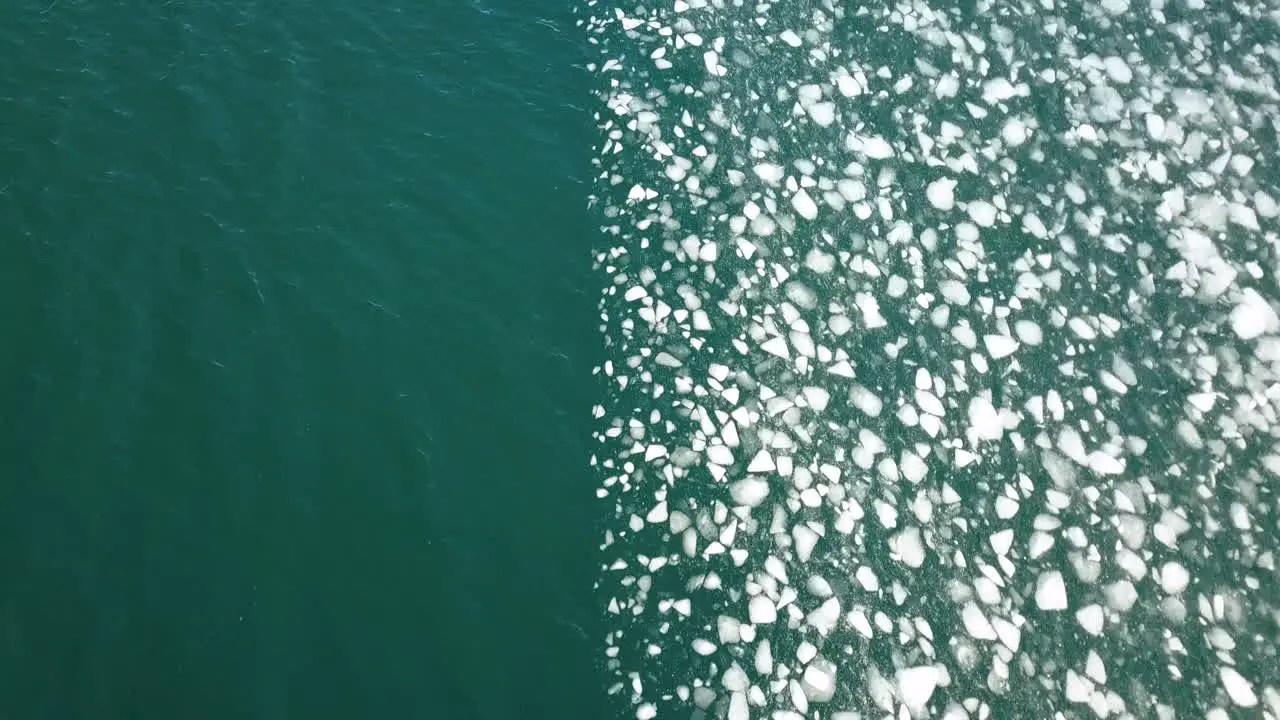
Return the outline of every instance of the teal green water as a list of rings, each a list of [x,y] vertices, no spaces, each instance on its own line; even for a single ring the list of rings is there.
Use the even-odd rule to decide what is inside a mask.
[[[583,211],[592,137],[581,43],[564,6],[491,2],[406,4],[219,2],[132,4],[23,1],[0,10],[0,692],[2,718],[591,717],[602,686],[593,676],[595,531],[586,447],[596,346],[589,261],[593,226]]]

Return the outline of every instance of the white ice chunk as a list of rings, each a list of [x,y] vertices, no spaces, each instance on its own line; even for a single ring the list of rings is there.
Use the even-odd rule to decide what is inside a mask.
[[[1115,475],[1123,473],[1125,469],[1125,464],[1122,459],[1118,459],[1102,451],[1094,451],[1088,455],[1088,466],[1100,475]]]
[[[919,666],[898,671],[898,689],[903,702],[914,716],[924,712],[938,684],[941,675],[935,666]]]
[[[985,200],[975,200],[968,203],[967,212],[970,218],[978,225],[984,227],[992,227],[995,223],[998,211],[994,205]]]
[[[698,638],[693,641],[692,646],[693,650],[699,655],[704,656],[708,656],[712,654],[716,651],[717,647],[715,644],[703,638]]]
[[[1038,346],[1042,341],[1042,331],[1040,326],[1035,322],[1028,320],[1019,320],[1014,325],[1015,332],[1018,336],[1019,340],[1027,345]]]
[[[896,549],[903,563],[913,568],[918,568],[922,566],[925,560],[925,550],[920,532],[917,528],[908,527],[896,536]]]
[[[818,214],[818,210],[817,206],[813,200],[802,187],[792,197],[791,202],[793,207],[800,216],[808,220],[812,220],[816,218]]]
[[[723,674],[721,678],[721,682],[726,689],[732,692],[743,692],[748,690],[750,686],[750,679],[746,673],[738,663],[734,662],[730,666]]]
[[[1021,631],[1018,626],[1002,618],[997,617],[993,619],[993,625],[1002,643],[1011,650],[1016,652],[1020,645]]]
[[[984,338],[984,343],[988,352],[993,359],[1001,359],[1010,355],[1017,351],[1019,346],[1017,341],[1010,337],[1005,335],[986,335]]]
[[[752,473],[766,473],[773,472],[776,468],[775,461],[767,449],[761,449],[755,456],[749,464],[747,470]]]
[[[1242,676],[1235,668],[1223,665],[1220,669],[1220,677],[1223,685],[1232,701],[1240,707],[1253,707],[1257,705],[1258,700],[1251,683]]]
[[[734,458],[731,450],[727,447],[723,445],[709,445],[706,450],[707,460],[712,463],[723,466],[729,466],[733,464]]]
[[[894,151],[892,145],[883,138],[876,136],[859,138],[854,144],[854,149],[859,150],[870,159],[887,159],[894,156]]]
[[[987,440],[999,440],[1003,436],[1004,428],[1001,416],[991,403],[990,399],[983,395],[979,395],[971,398],[968,409],[968,417],[970,425],[978,439]]]
[[[1061,572],[1054,570],[1043,572],[1037,579],[1035,594],[1035,600],[1040,609],[1046,611],[1059,611],[1067,609],[1067,595],[1064,580]]]
[[[967,305],[970,301],[971,297],[964,283],[954,280],[946,280],[939,283],[939,290],[943,296],[949,303],[960,306]]]
[[[810,407],[816,412],[821,412],[828,406],[830,395],[828,391],[820,387],[812,386],[803,388],[802,393]]]
[[[946,411],[940,399],[934,394],[925,390],[917,390],[915,394],[916,404],[925,412],[940,417],[945,417]]]
[[[1230,321],[1232,328],[1241,339],[1250,340],[1258,337],[1266,332],[1275,330],[1280,323],[1275,311],[1258,292],[1251,288],[1246,288],[1241,295],[1240,301],[1230,314]]]
[[[776,621],[777,617],[777,611],[775,605],[769,598],[762,595],[756,595],[751,598],[748,607],[748,613],[750,621],[754,624],[770,624]]]
[[[836,685],[836,668],[828,662],[818,661],[807,665],[803,675],[803,681],[808,699],[814,702],[827,702],[834,696]]]
[[[878,417],[883,408],[883,402],[879,397],[864,387],[860,386],[856,386],[850,393],[850,399],[854,406],[870,417]]]
[[[962,620],[968,634],[976,639],[992,641],[997,640],[997,634],[988,619],[976,603],[969,601],[962,611]]]
[[[926,187],[926,196],[929,202],[937,209],[947,211],[952,209],[955,201],[954,192],[957,182],[951,178],[944,177],[933,181]]]
[[[1161,570],[1161,585],[1165,592],[1172,595],[1181,593],[1189,584],[1190,576],[1185,566],[1176,561],[1170,561],[1165,563]]]
[[[1014,538],[1014,533],[1013,529],[1007,528],[992,534],[989,538],[989,542],[992,548],[998,555],[1003,556],[1007,555],[1012,546]]]
[[[817,533],[805,525],[801,524],[795,526],[792,531],[792,535],[795,542],[796,553],[798,558],[803,562],[807,562],[810,558],[819,538]]]
[[[752,507],[757,507],[766,499],[769,493],[769,486],[767,481],[759,478],[746,478],[733,483],[730,487],[731,497],[739,506]]]
[[[760,179],[772,184],[777,184],[781,182],[785,175],[785,171],[783,167],[779,165],[771,163],[760,163],[754,167],[754,172]]]
[[[841,610],[839,601],[835,596],[827,599],[824,603],[808,615],[806,622],[824,636],[829,635],[835,628],[839,620]]]
[[[881,314],[878,302],[874,296],[864,292],[860,292],[855,295],[855,303],[862,312],[865,324],[868,329],[875,329],[886,326],[887,322]]]
[[[1094,636],[1100,636],[1103,632],[1105,621],[1104,609],[1099,604],[1091,604],[1080,609],[1076,614],[1077,621],[1085,631]]]
[[[717,76],[721,76],[725,74],[725,69],[719,63],[719,55],[713,50],[709,50],[704,53],[704,64],[707,71],[710,75]]]
[[[833,124],[835,120],[835,105],[830,102],[819,102],[811,105],[807,108],[807,112],[817,125],[823,127],[827,127]]]
[[[760,345],[762,349],[771,354],[784,359],[789,359],[789,349],[784,339],[778,335],[770,338]]]

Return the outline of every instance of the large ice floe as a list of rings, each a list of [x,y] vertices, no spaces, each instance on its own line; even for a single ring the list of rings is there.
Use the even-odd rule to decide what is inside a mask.
[[[609,631],[602,661],[624,717],[798,720],[802,718],[1238,718],[1280,716],[1280,585],[1277,581],[1280,367],[1277,219],[1280,35],[1276,3],[1199,0],[861,3],[824,0],[600,0],[585,5],[582,27],[593,44],[600,143],[592,206],[599,214],[603,401],[596,408],[598,493],[607,522],[598,588]]]

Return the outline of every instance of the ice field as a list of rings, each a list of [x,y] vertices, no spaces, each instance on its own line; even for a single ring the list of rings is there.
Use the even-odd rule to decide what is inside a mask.
[[[606,351],[594,462],[606,528],[598,590],[609,633],[602,659],[620,707],[635,718],[759,720],[919,718],[1280,718],[1280,584],[1277,573],[1280,466],[1279,190],[1280,4],[1196,1],[884,3],[595,0],[584,5],[582,29],[592,41],[599,141],[592,208],[599,216],[600,327]]]

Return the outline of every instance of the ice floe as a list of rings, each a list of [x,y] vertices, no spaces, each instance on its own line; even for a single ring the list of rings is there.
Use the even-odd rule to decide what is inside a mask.
[[[582,26],[592,47],[599,139],[590,205],[602,228],[596,259],[604,353],[594,464],[606,527],[598,587],[607,622],[603,656],[610,692],[626,717],[762,720],[897,718],[1280,717],[1278,536],[1280,465],[1280,322],[1277,277],[1280,213],[1274,170],[1280,114],[1278,12],[1265,4],[1111,0],[1093,4],[985,2],[968,11],[948,4],[733,3],[720,0],[584,2]]]

